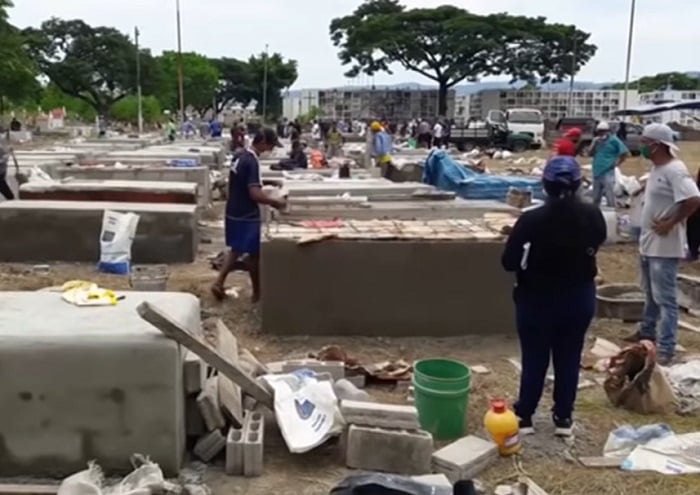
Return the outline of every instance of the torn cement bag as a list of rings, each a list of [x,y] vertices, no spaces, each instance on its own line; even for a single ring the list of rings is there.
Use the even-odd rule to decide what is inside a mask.
[[[677,405],[677,399],[666,377],[655,361],[655,345],[649,341],[643,341],[638,344],[625,348],[611,359],[607,377],[604,383],[604,388],[609,399],[614,406],[642,414],[661,414],[673,412]]]
[[[446,487],[434,486],[414,480],[409,477],[391,474],[373,473],[365,474],[354,474],[347,477],[330,490],[330,495],[363,495],[367,494],[376,495],[452,495],[453,491],[452,487]]]
[[[101,468],[94,462],[89,463],[88,469],[77,473],[65,479],[59,487],[57,495],[153,495],[161,493],[165,490],[167,484],[160,468],[157,464],[139,455],[133,455],[132,464],[139,465],[117,485],[111,487],[107,485]]]
[[[139,216],[133,213],[121,213],[109,210],[104,210],[102,228],[100,236],[100,261],[98,266],[98,270],[106,273],[123,274],[128,274],[130,269],[131,255],[131,249],[138,225],[139,220]]]

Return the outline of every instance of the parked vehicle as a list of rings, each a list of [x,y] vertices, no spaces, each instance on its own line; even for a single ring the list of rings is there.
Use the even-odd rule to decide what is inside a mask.
[[[529,134],[511,132],[508,126],[504,124],[491,124],[487,122],[482,122],[471,120],[464,126],[452,126],[450,135],[449,142],[454,144],[461,151],[469,151],[475,148],[497,148],[506,149],[515,152],[523,152],[532,148],[533,142],[533,137]]]
[[[540,110],[531,108],[512,108],[504,111],[496,110],[490,110],[486,120],[490,125],[505,124],[512,133],[517,134],[525,134],[532,137],[532,148],[539,148],[545,145],[545,128],[543,115]]]
[[[581,117],[564,117],[559,120],[555,128],[557,137],[562,135],[572,128],[578,127],[582,132],[582,136],[579,142],[579,146],[577,153],[581,155],[586,154],[590,147],[595,136],[595,128],[599,121],[595,118]],[[643,126],[626,122],[627,135],[624,141],[631,154],[635,156],[639,155],[641,143],[641,135],[643,130]],[[621,122],[617,121],[609,122],[611,134],[617,134]]]

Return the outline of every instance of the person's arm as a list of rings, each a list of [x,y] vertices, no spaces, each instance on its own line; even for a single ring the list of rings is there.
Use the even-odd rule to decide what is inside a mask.
[[[618,160],[615,166],[619,168],[630,155],[629,150],[622,140],[616,137],[616,143],[618,150]]]
[[[512,230],[507,239],[501,260],[504,270],[508,272],[516,272],[520,267],[524,251],[524,246],[528,239],[529,235],[527,222],[528,218],[527,214],[523,214],[516,222]]]
[[[592,228],[591,245],[597,249],[607,240],[607,225],[601,210],[595,207],[591,208],[592,222]]]
[[[670,215],[665,217],[656,219],[654,222],[653,229],[658,235],[665,236],[678,224],[684,221],[696,211],[700,208],[700,192],[697,185],[688,172],[674,171],[669,178],[673,192],[676,207]]]
[[[239,171],[245,174],[245,181],[247,184],[250,197],[252,200],[259,204],[268,205],[281,210],[286,204],[285,202],[272,198],[263,192],[260,177],[259,166],[257,160],[246,161],[242,168],[239,162]]]

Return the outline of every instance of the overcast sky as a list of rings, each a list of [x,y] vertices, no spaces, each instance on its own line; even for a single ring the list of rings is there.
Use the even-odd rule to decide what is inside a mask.
[[[299,62],[299,77],[294,88],[327,87],[346,84],[428,82],[422,76],[397,69],[393,75],[377,75],[373,81],[367,78],[349,81],[343,76],[345,70],[339,63],[336,50],[329,39],[328,28],[331,19],[350,13],[362,0],[181,0],[183,51],[194,51],[211,56],[230,56],[242,58],[263,51],[265,46]],[[592,41],[600,47],[598,53],[579,75],[580,80],[605,82],[624,79],[630,0],[456,0],[453,4],[481,14],[506,11],[514,14],[546,16],[551,21],[574,24],[592,34]],[[175,0],[14,0],[15,6],[10,12],[12,22],[20,27],[35,26],[52,16],[68,19],[80,18],[92,25],[110,25],[130,34],[137,23],[141,32],[141,42],[156,53],[176,48]],[[700,70],[700,34],[697,24],[700,13],[700,0],[638,0],[632,70],[632,77],[668,71]],[[446,3],[439,0],[403,0],[410,7],[432,7]]]

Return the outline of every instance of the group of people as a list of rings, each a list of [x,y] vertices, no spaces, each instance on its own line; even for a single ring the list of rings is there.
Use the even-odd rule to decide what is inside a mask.
[[[558,142],[544,169],[542,179],[546,199],[543,206],[523,213],[516,222],[506,244],[502,259],[504,269],[517,275],[514,293],[516,320],[522,355],[522,370],[518,400],[514,406],[523,435],[534,433],[533,417],[541,397],[550,360],[553,364],[555,376],[552,417],[558,436],[571,436],[573,429],[573,413],[585,335],[594,315],[597,271],[596,254],[606,238],[606,224],[599,208],[602,196],[607,198],[609,177],[629,153],[621,139],[609,133],[609,126],[601,122],[597,128],[597,142],[593,146],[593,180],[599,184],[593,204],[585,202],[579,192],[582,182],[582,173],[572,149],[563,141]],[[677,338],[678,308],[676,296],[676,277],[680,260],[684,257],[686,220],[700,208],[700,190],[679,157],[673,131],[664,124],[650,124],[644,128],[641,140],[641,156],[650,162],[651,168],[644,192],[639,245],[639,263],[645,300],[643,320],[638,330],[625,340],[630,342],[651,341],[657,344],[657,360],[662,366],[673,363]],[[564,139],[575,142],[580,133],[572,129]]]

